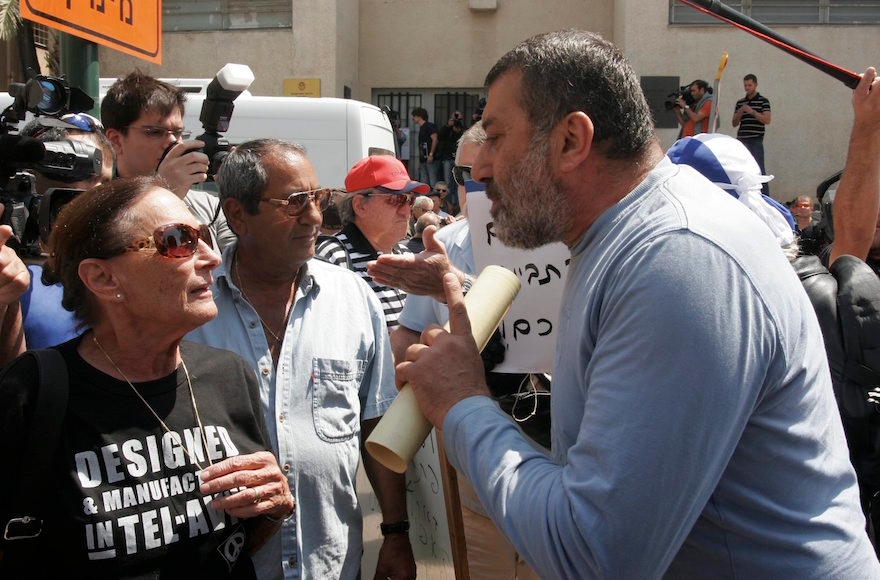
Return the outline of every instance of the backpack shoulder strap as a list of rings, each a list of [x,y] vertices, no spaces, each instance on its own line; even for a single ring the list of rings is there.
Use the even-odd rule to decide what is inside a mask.
[[[61,435],[61,427],[66,413],[69,393],[68,373],[64,357],[55,349],[29,351],[25,354],[34,357],[37,363],[39,383],[34,412],[29,430],[24,439],[22,459],[18,472],[18,478],[11,504],[10,518],[4,527],[4,540],[13,541],[38,537],[42,530],[45,504],[40,497],[44,490],[39,482],[52,481],[49,472]]]

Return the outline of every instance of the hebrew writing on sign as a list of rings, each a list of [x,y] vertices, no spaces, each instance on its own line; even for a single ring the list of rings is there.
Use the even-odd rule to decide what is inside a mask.
[[[21,0],[20,7],[22,17],[64,32],[157,64],[161,64],[162,13],[161,0],[74,0]]]
[[[476,269],[479,273],[488,264],[500,265],[511,270],[520,278],[521,289],[499,328],[507,348],[504,361],[495,367],[493,371],[511,373],[551,372],[556,338],[556,323],[570,257],[569,249],[563,243],[554,243],[530,250],[511,248],[501,243],[494,231],[492,218],[489,211],[491,204],[483,191],[473,191],[469,188],[467,194],[467,208],[470,233]]]
[[[417,578],[427,580],[452,580],[455,576],[453,552],[445,502],[445,486],[449,484],[443,478],[436,431],[432,431],[408,466],[406,475],[407,508],[411,528],[409,534],[417,566]],[[382,520],[377,499],[362,468],[358,475],[358,488],[364,519],[364,555],[362,561],[362,578],[372,578],[382,541],[379,526]]]

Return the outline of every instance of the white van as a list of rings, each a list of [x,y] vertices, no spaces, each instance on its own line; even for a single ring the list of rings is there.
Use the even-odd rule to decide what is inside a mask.
[[[307,151],[307,156],[314,166],[321,185],[327,187],[342,188],[347,171],[359,160],[371,154],[395,154],[395,142],[390,122],[382,110],[371,104],[350,99],[294,97],[254,96],[245,90],[234,102],[234,110],[227,132],[221,134],[232,145],[259,138],[274,138],[303,145]],[[204,89],[211,79],[163,79],[187,90],[184,121],[185,129],[191,133],[191,140],[204,133],[199,117],[205,96]],[[101,97],[116,79],[101,78],[99,84]],[[0,107],[4,108],[12,103],[12,97],[0,93]]]
[[[349,99],[329,98],[254,96],[243,94],[234,101],[234,109],[227,132],[222,134],[232,145],[259,138],[275,138],[303,145],[306,149],[307,156],[314,166],[321,185],[327,187],[342,188],[347,171],[361,158],[374,154],[395,154],[395,143],[390,121],[381,109],[371,104]],[[199,117],[204,96],[200,94],[187,94],[184,125],[193,140],[204,132]]]

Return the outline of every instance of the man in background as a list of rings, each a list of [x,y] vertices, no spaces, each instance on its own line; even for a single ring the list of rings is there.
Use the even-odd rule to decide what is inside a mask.
[[[743,80],[745,96],[737,101],[732,121],[732,125],[737,128],[737,137],[747,148],[752,154],[759,166],[763,175],[766,175],[764,147],[763,143],[766,127],[771,121],[771,106],[769,100],[757,92],[758,83],[755,74],[746,74]],[[769,186],[765,183],[763,193],[769,196]]]
[[[238,145],[225,159],[217,176],[222,205],[238,240],[223,251],[223,263],[214,272],[213,293],[219,316],[187,335],[187,339],[236,352],[251,364],[260,384],[267,427],[276,454],[296,500],[294,512],[281,523],[279,530],[253,558],[260,579],[329,578],[351,580],[359,577],[363,547],[363,523],[355,479],[361,457],[383,514],[383,538],[375,577],[414,579],[416,568],[409,539],[404,476],[388,470],[363,451],[363,442],[394,399],[393,366],[386,326],[376,294],[351,271],[314,259],[314,246],[331,191],[322,188],[302,147],[277,140],[256,140]]]
[[[406,300],[406,293],[399,289],[376,283],[366,272],[368,262],[376,259],[379,254],[410,252],[403,243],[416,194],[428,192],[427,184],[410,180],[407,171],[397,159],[388,155],[373,155],[358,161],[347,174],[345,181],[347,194],[337,204],[343,226],[340,232],[321,241],[316,248],[316,255],[332,263],[351,269],[365,280],[376,294],[382,305],[389,331],[397,326],[397,320]]]
[[[686,137],[709,132],[709,118],[711,113],[712,99],[712,90],[706,81],[699,79],[692,82],[688,87],[694,107],[689,106],[681,95],[676,102],[678,106],[674,109],[679,123],[682,127],[679,137]]]
[[[205,144],[200,141],[184,141],[185,130],[183,120],[186,95],[183,90],[136,70],[112,84],[101,103],[101,119],[107,136],[116,151],[116,174],[122,177],[159,174],[170,184],[172,191],[180,197],[200,222],[209,225],[220,249],[235,239],[219,206],[217,197],[205,191],[190,189],[195,185],[206,181],[210,160],[201,150]]]
[[[428,120],[428,111],[422,107],[415,107],[412,112],[412,120],[419,128],[418,142],[420,166],[419,171],[419,180],[433,187],[439,178],[440,166],[438,152],[439,135],[435,125]]]

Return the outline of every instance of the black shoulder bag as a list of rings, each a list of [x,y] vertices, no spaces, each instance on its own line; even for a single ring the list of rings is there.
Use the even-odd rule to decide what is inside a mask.
[[[17,474],[17,481],[10,506],[8,521],[3,522],[3,541],[0,550],[0,562],[4,559],[5,551],[15,552],[15,559],[19,561],[37,557],[36,549],[38,544],[35,540],[43,532],[46,506],[40,499],[44,489],[40,482],[51,481],[50,471],[61,434],[61,428],[66,413],[69,391],[67,367],[62,355],[55,349],[27,351],[24,356],[31,356],[36,360],[39,380],[38,392],[30,428],[24,439],[22,458]]]

